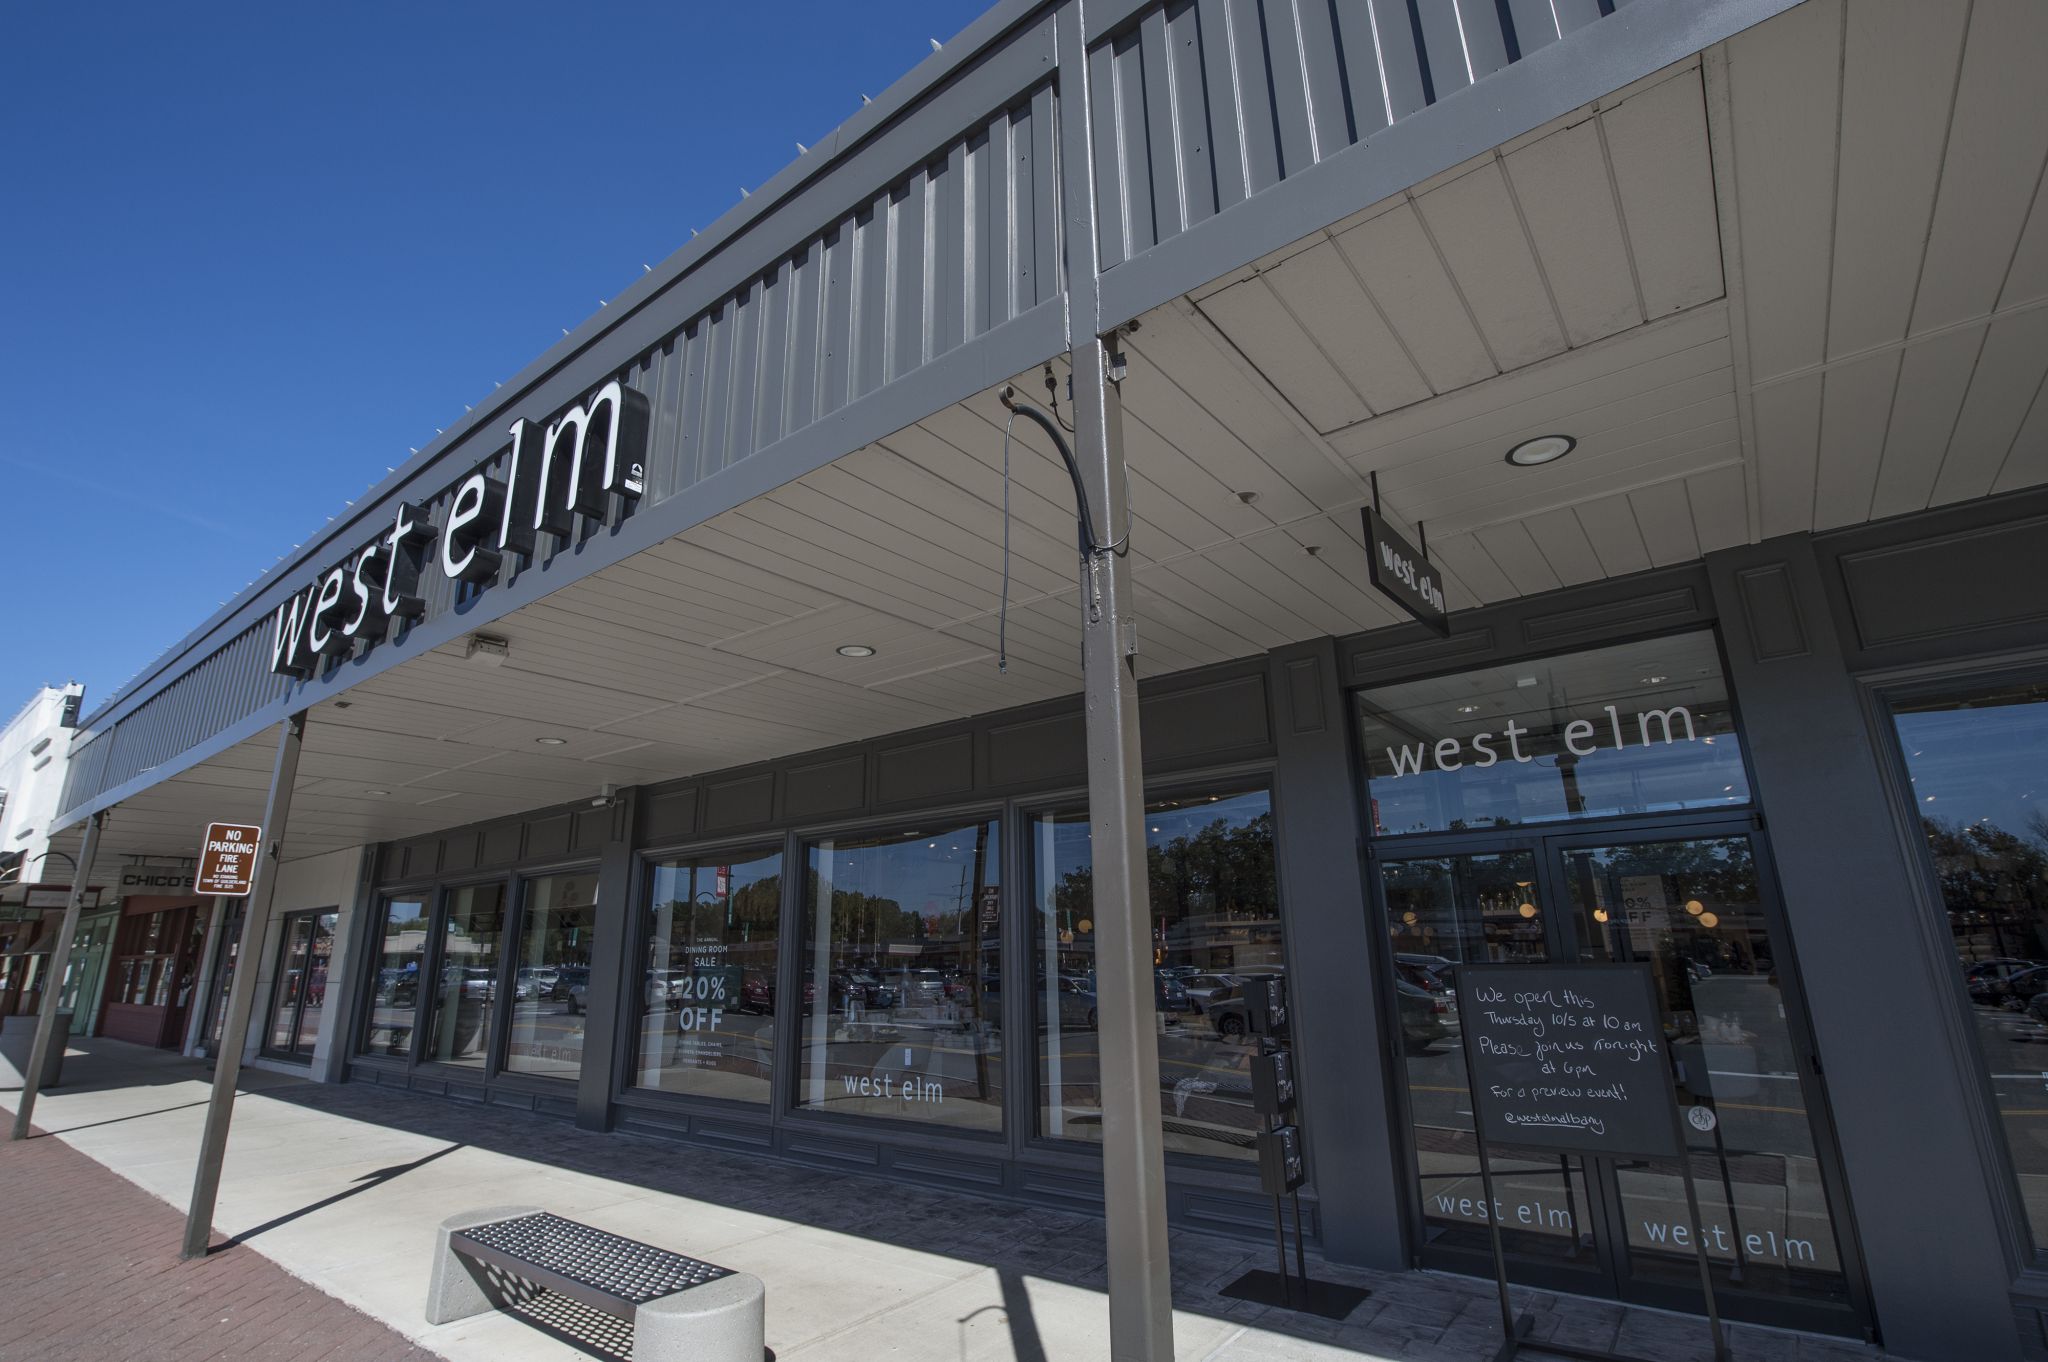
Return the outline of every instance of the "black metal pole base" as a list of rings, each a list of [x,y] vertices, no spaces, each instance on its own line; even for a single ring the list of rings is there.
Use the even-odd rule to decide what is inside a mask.
[[[1219,1294],[1228,1298],[1249,1301],[1268,1306],[1293,1310],[1332,1320],[1345,1320],[1371,1293],[1367,1289],[1338,1283],[1286,1276],[1267,1269],[1253,1269],[1219,1290]]]
[[[1504,1339],[1494,1356],[1493,1362],[1512,1362],[1526,1342],[1533,1327],[1533,1316],[1524,1313],[1516,1321],[1513,1333]]]

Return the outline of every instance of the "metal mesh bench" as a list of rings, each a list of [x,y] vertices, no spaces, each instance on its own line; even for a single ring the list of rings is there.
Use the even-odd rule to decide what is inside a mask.
[[[451,1217],[440,1228],[426,1316],[430,1323],[445,1323],[496,1309],[516,1297],[518,1283],[562,1296],[631,1325],[633,1362],[666,1362],[687,1357],[695,1362],[760,1362],[764,1354],[764,1289],[759,1279],[529,1207],[495,1207]]]

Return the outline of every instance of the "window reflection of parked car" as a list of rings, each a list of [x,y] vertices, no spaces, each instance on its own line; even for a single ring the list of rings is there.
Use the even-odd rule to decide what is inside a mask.
[[[1972,1000],[1979,1003],[1996,1003],[2011,992],[2010,984],[2014,977],[2039,967],[2040,962],[2015,958],[1995,958],[1971,963],[1965,970],[1965,986]]]
[[[1396,974],[1399,980],[1433,994],[1450,994],[1453,990],[1450,976],[1442,974],[1402,957],[1397,957],[1395,963]]]
[[[934,1007],[945,1000],[944,979],[936,969],[897,970],[887,976],[884,982],[896,997],[892,1005],[907,1008]]]
[[[408,1006],[417,1001],[418,972],[416,967],[383,969],[379,971],[375,997],[377,1002],[398,1006]]]
[[[551,1000],[566,1002],[569,1014],[580,1013],[584,1008],[587,994],[589,975],[589,967],[564,965],[559,967],[555,979],[546,996]]]
[[[450,965],[443,971],[444,989],[459,992],[464,999],[488,1001],[494,993],[493,971],[484,967],[463,967]]]
[[[1068,1030],[1079,1028],[1094,1029],[1097,1024],[1096,997],[1091,982],[1085,978],[1076,976],[1060,976],[1058,980],[1059,1022],[1061,1029]]]
[[[1196,1013],[1204,1013],[1214,1003],[1236,995],[1240,987],[1240,981],[1234,976],[1223,974],[1196,974],[1183,980],[1183,990],[1190,1006]]]
[[[2048,966],[2036,966],[2012,972],[2005,980],[2002,989],[1988,1000],[2011,1010],[2025,1010],[2033,998],[2048,990]]]
[[[1425,989],[1410,983],[1405,979],[1396,979],[1396,990],[1403,1046],[1412,1054],[1426,1053],[1432,1043],[1449,1035],[1451,1022],[1455,1014],[1455,1005],[1448,994]]]
[[[1160,968],[1155,971],[1155,1005],[1158,1010],[1177,1015],[1191,1010],[1190,999],[1183,978]]]
[[[519,999],[537,999],[546,995],[552,990],[557,972],[554,966],[526,966],[519,969],[515,978],[515,997]]]

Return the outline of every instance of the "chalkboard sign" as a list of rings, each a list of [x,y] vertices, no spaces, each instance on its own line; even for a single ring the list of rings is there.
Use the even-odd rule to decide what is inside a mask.
[[[1597,965],[1463,965],[1457,971],[1460,1016],[1475,1115],[1481,1136],[1488,1145],[1529,1147],[1588,1155],[1675,1157],[1681,1152],[1676,1100],[1654,980],[1647,964]]]

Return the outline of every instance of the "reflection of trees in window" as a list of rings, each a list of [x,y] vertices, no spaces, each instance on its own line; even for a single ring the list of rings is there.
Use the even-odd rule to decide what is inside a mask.
[[[2015,834],[1987,821],[1963,826],[1924,815],[1922,820],[1959,955],[1966,960],[2009,957],[2034,958],[2048,954],[2048,936],[2043,919],[2048,903],[2044,901],[2044,876],[2048,876],[2048,814],[2037,810],[2028,819],[2027,835]]]
[[[672,941],[679,950],[684,940],[703,940],[748,939],[755,933],[770,935],[779,927],[781,889],[779,872],[732,890],[725,899],[719,899],[708,889],[699,892],[694,902],[679,898],[654,905],[655,913],[670,913]],[[709,871],[701,871],[706,884],[712,882]]]
[[[1149,895],[1154,915],[1172,921],[1202,914],[1233,919],[1274,917],[1278,914],[1271,812],[1266,812],[1235,826],[1221,817],[1193,833],[1147,845]],[[1080,914],[1092,907],[1092,867],[1084,866],[1067,871],[1054,891],[1054,905],[1058,912]]]

